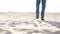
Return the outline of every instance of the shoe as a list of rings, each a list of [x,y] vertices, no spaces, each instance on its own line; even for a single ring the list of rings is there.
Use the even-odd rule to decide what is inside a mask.
[[[37,17],[36,15],[36,19],[39,19],[38,15]]]
[[[39,12],[36,16],[36,19],[39,19]]]
[[[43,20],[45,19],[41,18],[42,21],[45,21]]]

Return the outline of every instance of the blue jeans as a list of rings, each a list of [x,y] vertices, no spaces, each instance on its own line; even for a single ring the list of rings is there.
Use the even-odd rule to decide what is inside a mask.
[[[36,0],[36,14],[40,13],[39,12],[39,6],[41,2],[42,1],[42,6],[41,15],[41,19],[44,19],[44,15],[46,3],[46,0],[40,0]]]

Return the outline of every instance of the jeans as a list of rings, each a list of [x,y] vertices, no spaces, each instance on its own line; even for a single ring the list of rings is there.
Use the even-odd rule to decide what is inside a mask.
[[[39,6],[41,2],[42,1],[42,7],[41,14],[41,18],[45,19],[44,18],[44,15],[46,3],[46,0],[40,0],[36,0],[36,14],[40,13],[39,12]]]

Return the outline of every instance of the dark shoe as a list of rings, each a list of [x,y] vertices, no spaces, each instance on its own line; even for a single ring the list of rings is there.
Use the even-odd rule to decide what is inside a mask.
[[[44,21],[44,19],[42,18],[40,19]]]
[[[39,14],[37,14],[36,17],[36,19],[39,19]]]

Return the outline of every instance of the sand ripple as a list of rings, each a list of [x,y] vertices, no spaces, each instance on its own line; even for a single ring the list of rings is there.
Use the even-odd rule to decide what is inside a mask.
[[[0,20],[0,34],[60,34],[60,22],[54,21],[42,21],[38,19],[39,20],[35,19],[23,19],[19,20]]]

